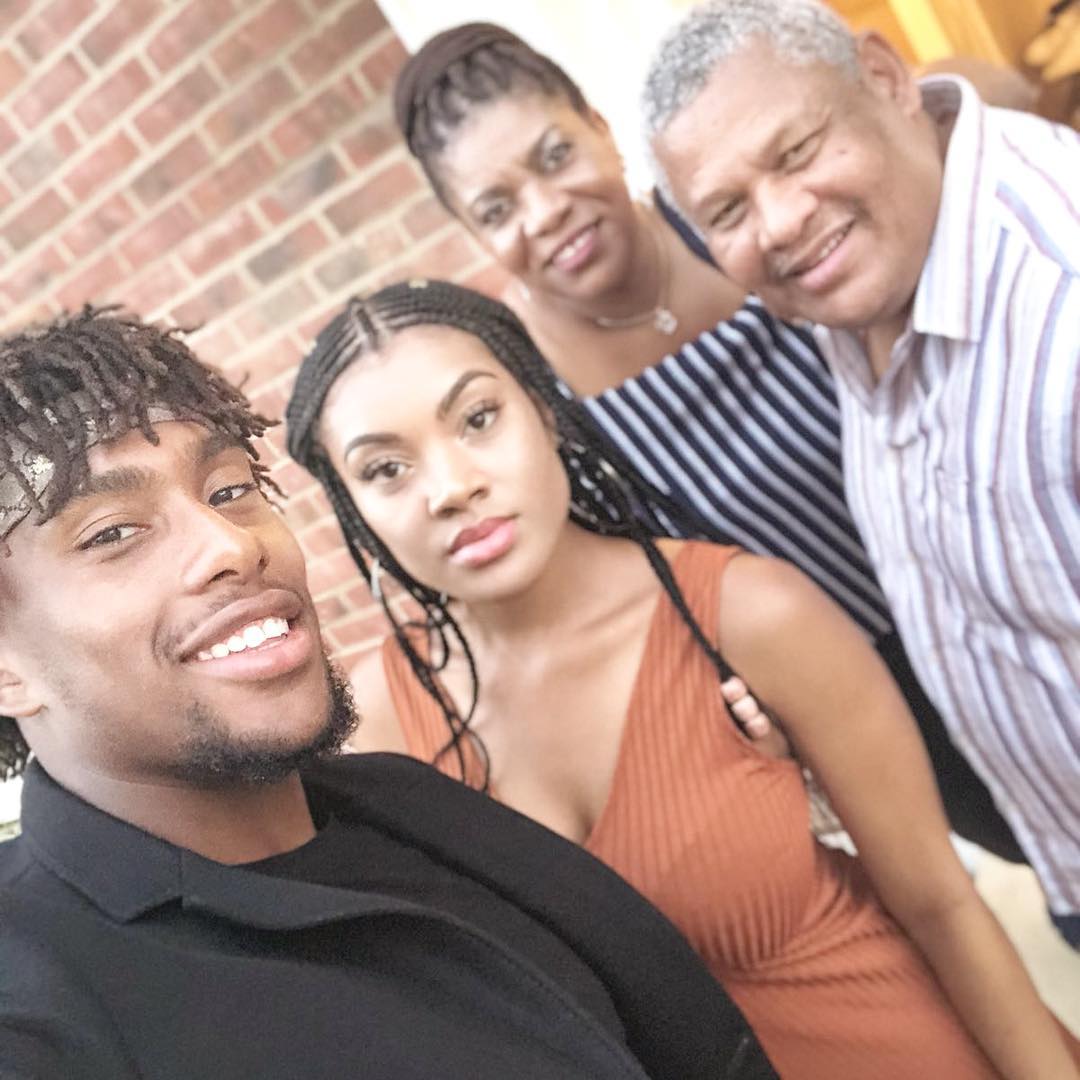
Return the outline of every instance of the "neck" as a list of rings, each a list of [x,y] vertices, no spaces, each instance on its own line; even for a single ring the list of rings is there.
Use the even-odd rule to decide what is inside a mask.
[[[560,635],[571,634],[578,623],[589,619],[590,598],[595,594],[604,595],[609,592],[606,586],[597,591],[597,584],[610,576],[614,546],[633,545],[631,541],[621,541],[599,536],[568,522],[541,574],[523,592],[491,602],[469,604],[463,615],[467,636],[485,651],[510,649],[516,651],[534,644],[543,647],[550,643],[551,627],[560,626]]]
[[[179,781],[132,781],[84,769],[70,769],[42,761],[52,778],[97,808],[166,841],[217,862],[234,865],[263,859],[298,848],[316,834],[299,775],[295,772],[277,783],[227,786],[219,788],[196,788]]]

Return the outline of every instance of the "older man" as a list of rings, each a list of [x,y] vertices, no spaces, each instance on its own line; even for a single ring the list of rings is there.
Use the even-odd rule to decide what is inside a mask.
[[[176,336],[132,320],[91,312],[0,342],[0,773],[26,768],[22,837],[0,846],[0,1075],[6,1080],[332,1077],[569,1080],[775,1076],[747,1025],[674,928],[622,881],[577,847],[435,771],[391,754],[325,759],[356,723],[347,690],[324,656],[299,547],[267,498],[254,441],[265,425],[239,393],[199,363]]]
[[[942,711],[955,740],[985,778],[1039,873],[1057,923],[1072,944],[1080,946],[1080,506],[1078,502],[1080,347],[1080,142],[1073,132],[1027,115],[986,108],[963,80],[941,79],[917,84],[892,48],[874,33],[856,39],[836,16],[813,0],[715,0],[692,12],[661,46],[644,91],[647,132],[665,187],[701,235],[720,268],[783,316],[814,321],[840,390],[847,495],[919,676]]]

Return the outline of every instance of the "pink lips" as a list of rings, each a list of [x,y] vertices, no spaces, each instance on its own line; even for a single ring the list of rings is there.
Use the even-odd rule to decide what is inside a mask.
[[[488,518],[458,533],[450,547],[450,558],[454,563],[474,568],[485,565],[499,558],[511,549],[516,539],[516,525],[512,518]]]
[[[597,223],[594,222],[576,232],[558,247],[549,259],[550,263],[558,269],[565,272],[574,273],[589,264],[595,256],[598,244]]]

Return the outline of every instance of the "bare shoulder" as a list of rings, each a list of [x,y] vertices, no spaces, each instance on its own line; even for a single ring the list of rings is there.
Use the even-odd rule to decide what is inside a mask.
[[[381,647],[364,654],[352,667],[349,674],[360,722],[345,748],[354,752],[390,751],[407,754],[407,747],[396,712],[385,671]]]

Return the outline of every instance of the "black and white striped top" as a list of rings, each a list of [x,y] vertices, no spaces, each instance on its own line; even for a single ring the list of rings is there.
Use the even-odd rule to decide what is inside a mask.
[[[790,561],[812,577],[876,639],[893,630],[891,616],[845,501],[841,460],[840,417],[833,380],[810,333],[772,317],[752,298],[731,318],[672,353],[640,375],[583,402],[595,421],[649,482],[692,509],[709,528],[707,539]]]

